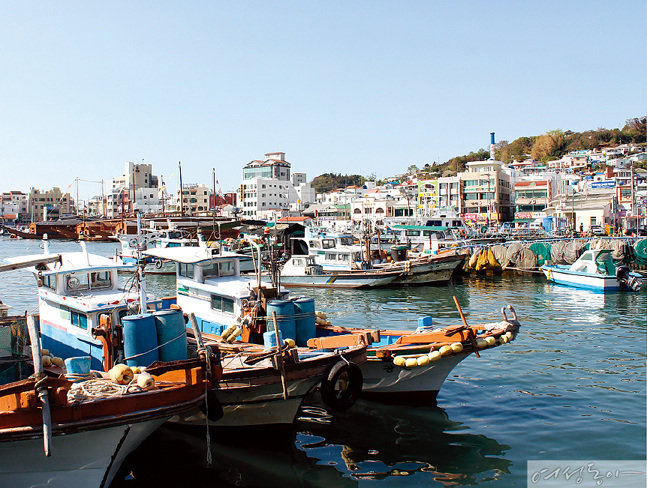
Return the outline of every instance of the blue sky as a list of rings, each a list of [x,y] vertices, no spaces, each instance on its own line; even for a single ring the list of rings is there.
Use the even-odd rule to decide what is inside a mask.
[[[1,191],[59,186],[65,189],[78,177],[85,180],[108,180],[122,173],[126,161],[153,163],[154,174],[162,175],[171,189],[178,185],[177,162],[182,161],[184,182],[210,183],[213,166],[224,191],[233,190],[241,183],[243,165],[267,152],[284,151],[294,171],[307,172],[309,179],[324,172],[392,175],[411,165],[442,160],[488,146],[490,130],[501,140],[540,134],[552,129],[575,130],[622,127],[625,119],[647,114],[645,0],[599,1],[324,1],[173,1],[38,1],[2,2],[3,25],[0,31],[0,133]],[[100,184],[81,182],[81,199],[100,193]]]

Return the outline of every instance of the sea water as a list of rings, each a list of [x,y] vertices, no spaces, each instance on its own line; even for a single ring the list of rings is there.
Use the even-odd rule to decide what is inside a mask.
[[[304,487],[357,486],[469,486],[526,487],[528,461],[575,460],[644,460],[646,456],[646,424],[647,290],[636,293],[597,293],[548,283],[539,275],[465,277],[451,285],[359,291],[298,289],[298,295],[315,297],[317,310],[324,310],[333,324],[374,328],[416,330],[418,316],[432,316],[435,327],[461,323],[452,297],[456,295],[469,324],[501,320],[500,308],[510,303],[515,309],[522,327],[515,341],[467,358],[451,372],[438,396],[437,405],[401,406],[361,401],[346,412],[329,412],[315,399],[303,407],[294,428],[280,431],[211,432],[212,465],[206,463],[207,442],[205,428],[181,429],[166,427],[152,435],[125,464],[123,473],[112,487],[209,486],[300,486]],[[0,300],[15,308],[11,312],[37,311],[35,279],[25,270],[2,273],[0,284]],[[42,252],[38,242],[0,238],[0,258]],[[170,276],[149,276],[147,290],[161,295],[174,292],[174,279]],[[88,243],[89,251],[109,256],[115,254],[116,243]],[[51,251],[79,249],[76,243],[55,241],[50,244]],[[612,478],[597,486],[625,486]]]

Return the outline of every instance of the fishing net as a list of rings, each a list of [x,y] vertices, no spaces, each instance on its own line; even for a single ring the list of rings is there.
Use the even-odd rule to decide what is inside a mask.
[[[568,241],[558,241],[560,242],[553,243],[550,249],[551,260],[555,264],[565,264],[566,262],[564,256],[566,248]]]
[[[520,243],[514,243],[510,244],[507,249],[506,254],[505,261],[507,261],[507,266],[513,267],[517,265],[518,255],[523,247]]]
[[[634,258],[637,265],[641,268],[647,268],[647,239],[643,239],[636,242],[633,247]]]
[[[568,243],[565,249],[564,254],[564,261],[568,264],[573,264],[581,255],[585,250],[587,246],[587,241],[573,240]]]
[[[537,258],[535,254],[531,249],[527,247],[523,247],[517,254],[517,259],[516,266],[520,269],[525,270],[529,270],[536,269],[538,264]]]
[[[537,266],[542,266],[546,261],[551,260],[551,245],[547,243],[538,242],[530,244],[529,248],[534,254],[536,256]]]
[[[496,260],[501,266],[503,269],[509,265],[509,261],[507,257],[507,250],[505,246],[501,244],[498,244],[491,247],[492,252]]]

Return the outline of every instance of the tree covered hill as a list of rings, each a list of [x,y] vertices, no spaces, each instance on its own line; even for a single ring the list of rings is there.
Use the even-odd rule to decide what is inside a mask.
[[[502,141],[495,145],[495,159],[508,163],[517,160],[533,159],[544,162],[560,158],[572,151],[610,147],[629,143],[647,145],[647,116],[627,119],[622,129],[608,129],[602,128],[581,132],[554,130],[538,136],[522,136],[511,142]],[[452,175],[465,170],[467,162],[489,159],[489,151],[482,148],[465,155],[456,156],[441,164],[426,164],[421,168],[411,164],[407,169],[407,174],[416,174],[420,177],[431,178],[447,175]],[[367,180],[375,180],[374,174],[368,178],[358,175],[346,175],[328,173],[315,177],[312,183],[317,192],[325,192],[352,185],[362,186]]]

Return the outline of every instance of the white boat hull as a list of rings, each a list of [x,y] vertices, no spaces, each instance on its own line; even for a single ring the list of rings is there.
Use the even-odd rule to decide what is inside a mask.
[[[362,395],[368,397],[379,397],[383,399],[387,397],[395,401],[406,401],[418,399],[427,399],[434,400],[443,383],[454,367],[467,357],[470,353],[463,353],[444,357],[425,366],[407,368],[394,365],[391,360],[382,360],[371,357],[361,365],[364,380]]]
[[[53,437],[51,457],[44,456],[42,432],[37,433],[30,439],[0,442],[0,487],[45,487],[50,488],[89,487],[108,487],[128,454],[136,448],[155,430],[168,419],[159,418],[147,421],[61,435]]]
[[[543,266],[542,270],[548,280],[553,282],[559,284],[600,291],[617,291],[622,290],[619,280],[614,276],[580,272],[575,272],[560,268],[559,266],[554,265],[552,266]]]

